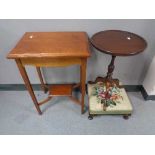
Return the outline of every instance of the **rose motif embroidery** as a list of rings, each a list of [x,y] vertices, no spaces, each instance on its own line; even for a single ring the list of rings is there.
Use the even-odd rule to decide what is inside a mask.
[[[118,100],[122,99],[123,101],[123,97],[120,94],[120,88],[117,87],[115,83],[105,82],[107,83],[99,82],[98,83],[97,82],[93,88],[92,95],[97,97],[97,102],[102,104],[103,106],[103,110],[106,111],[106,109],[109,105],[111,107],[116,106],[117,103],[120,103],[120,101]]]

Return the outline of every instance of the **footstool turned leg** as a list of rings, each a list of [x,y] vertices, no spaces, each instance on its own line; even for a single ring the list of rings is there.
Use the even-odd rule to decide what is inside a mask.
[[[91,120],[93,119],[93,115],[89,114],[88,119]]]
[[[127,120],[130,118],[128,117],[132,115],[128,114],[125,114],[127,115],[123,115],[123,117],[126,121]]]

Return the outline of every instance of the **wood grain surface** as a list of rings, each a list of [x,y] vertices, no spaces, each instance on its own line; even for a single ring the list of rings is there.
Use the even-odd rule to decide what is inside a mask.
[[[97,33],[92,36],[91,41],[92,45],[101,52],[102,52],[115,56],[128,56],[137,54],[144,51],[144,50],[147,46],[147,44],[145,40],[141,37],[136,34],[124,31],[116,30],[109,30],[105,31],[102,31]]]
[[[39,57],[43,58],[49,57],[47,58],[53,57],[54,58],[59,57],[57,58],[64,57],[86,57],[90,56],[89,46],[88,37],[86,33],[84,32],[28,32],[24,34],[24,35],[21,39],[13,49],[8,55],[7,58],[13,59],[20,58],[34,58]]]

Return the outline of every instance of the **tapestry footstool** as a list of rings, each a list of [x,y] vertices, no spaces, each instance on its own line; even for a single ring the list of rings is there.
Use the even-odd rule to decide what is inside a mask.
[[[133,109],[129,99],[125,90],[123,87],[117,87],[116,85],[110,86],[108,88],[107,84],[106,84],[102,82],[98,82],[94,84],[88,84],[88,90],[89,108],[89,117],[88,117],[90,120],[94,118],[92,117],[96,115],[106,114],[119,115],[123,115],[123,117],[124,119],[128,119],[128,116],[130,116],[132,112]],[[120,84],[121,86],[121,83]]]

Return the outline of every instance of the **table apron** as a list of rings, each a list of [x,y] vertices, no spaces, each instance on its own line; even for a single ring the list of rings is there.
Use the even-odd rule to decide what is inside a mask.
[[[28,65],[39,67],[62,67],[74,65],[81,65],[82,61],[82,58],[22,58],[24,59],[20,59],[23,66]]]

